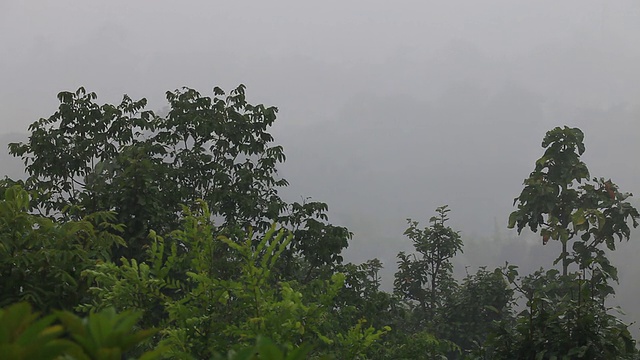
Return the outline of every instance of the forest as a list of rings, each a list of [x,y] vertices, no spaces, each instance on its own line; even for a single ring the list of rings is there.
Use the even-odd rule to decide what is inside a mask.
[[[231,359],[640,359],[637,344],[617,309],[608,304],[618,280],[617,268],[608,257],[620,241],[628,241],[640,215],[629,201],[631,196],[606,177],[592,175],[581,157],[585,152],[585,134],[578,128],[560,126],[549,130],[542,140],[541,153],[514,200],[514,210],[506,220],[514,232],[536,232],[541,245],[559,241],[562,251],[537,271],[521,275],[516,263],[494,268],[483,267],[457,280],[451,260],[465,249],[459,232],[448,224],[455,211],[443,204],[427,219],[408,219],[404,236],[413,243],[414,252],[398,252],[392,292],[382,290],[380,276],[383,265],[377,258],[358,264],[345,262],[342,255],[353,235],[347,228],[330,224],[327,203],[315,201],[285,202],[278,193],[289,183],[277,173],[286,156],[269,131],[277,117],[277,107],[248,103],[244,85],[227,92],[216,87],[210,97],[188,87],[165,93],[169,108],[163,116],[147,109],[147,101],[124,96],[120,104],[99,104],[96,94],[83,89],[58,93],[58,111],[29,125],[28,141],[8,144],[10,154],[24,161],[25,179],[3,178],[0,186],[0,357],[8,359]]]

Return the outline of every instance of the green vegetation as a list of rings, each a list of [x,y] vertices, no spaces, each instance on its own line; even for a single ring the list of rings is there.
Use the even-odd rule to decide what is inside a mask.
[[[93,359],[98,360],[121,359],[123,355],[154,334],[157,330],[135,330],[135,325],[139,316],[133,313],[127,312],[116,314],[114,309],[107,309],[81,318],[67,311],[58,311],[51,315],[40,318],[37,313],[33,313],[30,305],[24,301],[0,310],[0,353],[7,359]],[[159,347],[140,355],[139,360],[158,358],[163,350]]]
[[[97,95],[82,90],[59,93],[60,106],[54,115],[31,124],[28,142],[10,145],[10,153],[23,159],[29,177],[22,180],[4,179],[0,185],[0,351],[13,359],[228,359],[638,359],[636,344],[627,327],[607,304],[618,276],[605,251],[614,251],[616,240],[628,240],[640,216],[612,181],[591,177],[580,156],[586,151],[580,129],[558,128],[549,131],[542,144],[545,150],[515,201],[517,208],[509,218],[509,228],[539,230],[543,243],[553,240],[562,242],[561,271],[551,268],[520,277],[514,264],[495,269],[482,268],[458,281],[453,276],[452,258],[464,248],[459,232],[447,226],[449,207],[439,207],[426,228],[410,219],[405,234],[413,243],[416,253],[399,252],[393,294],[380,290],[380,261],[373,259],[362,264],[344,263],[341,253],[352,236],[347,229],[329,224],[326,204],[319,202],[285,203],[277,192],[289,183],[277,175],[276,166],[286,160],[282,147],[275,145],[268,129],[276,119],[277,108],[248,104],[243,85],[227,94],[217,87],[211,99],[189,88],[166,93],[170,109],[164,118],[144,109],[147,101],[124,98],[120,105],[96,104]]]

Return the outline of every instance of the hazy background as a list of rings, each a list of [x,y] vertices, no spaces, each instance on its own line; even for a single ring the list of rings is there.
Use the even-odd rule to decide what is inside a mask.
[[[437,206],[450,204],[451,225],[462,232],[466,252],[456,259],[456,273],[473,272],[481,265],[498,266],[507,261],[520,265],[524,273],[551,264],[560,248],[555,243],[543,247],[537,236],[518,236],[505,228],[512,202],[542,151],[540,144],[547,129],[564,125],[580,127],[586,134],[585,160],[593,175],[611,178],[625,191],[640,192],[640,0],[490,1],[236,1],[115,1],[101,2],[0,0],[0,165],[4,174],[19,178],[22,164],[6,155],[6,143],[24,139],[29,123],[52,114],[57,107],[56,93],[82,86],[97,93],[101,102],[119,102],[125,92],[133,98],[147,97],[153,110],[164,108],[164,92],[186,85],[209,95],[214,85],[229,90],[244,82],[250,102],[279,106],[280,115],[273,132],[289,158],[280,171],[292,184],[283,193],[291,202],[307,196],[329,203],[332,223],[349,227],[356,235],[345,257],[357,263],[376,256],[385,263],[384,284],[390,290],[397,251],[411,250],[411,243],[402,236],[408,217],[427,225]],[[617,299],[632,319],[639,319],[640,229],[631,242],[622,244],[612,258],[622,274]]]

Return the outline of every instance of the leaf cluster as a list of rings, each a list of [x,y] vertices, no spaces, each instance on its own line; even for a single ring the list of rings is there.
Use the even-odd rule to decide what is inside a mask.
[[[0,310],[0,354],[9,359],[66,360],[112,360],[121,359],[133,348],[153,335],[157,330],[138,330],[134,328],[140,314],[128,312],[116,314],[113,309],[109,309],[89,315],[85,318],[81,318],[68,311],[59,311],[41,318],[38,313],[34,313],[28,303],[20,302]],[[143,360],[160,359],[163,348],[157,349],[143,353],[138,359]]]
[[[90,268],[97,263],[110,260],[110,248],[115,245],[124,245],[123,239],[114,234],[122,230],[121,226],[113,224],[115,217],[112,213],[105,212],[90,214],[79,220],[59,223],[43,216],[30,214],[28,210],[32,197],[19,184],[4,189],[4,199],[0,201],[0,306],[6,306],[14,302],[28,301],[41,311],[49,311],[53,309],[68,309],[83,300],[87,295],[88,285],[81,275],[82,271]]]

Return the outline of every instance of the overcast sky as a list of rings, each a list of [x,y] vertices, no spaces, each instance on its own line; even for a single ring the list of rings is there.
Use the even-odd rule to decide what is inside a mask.
[[[346,255],[355,262],[377,256],[392,270],[398,250],[410,250],[410,243],[401,236],[409,217],[425,224],[437,206],[450,204],[451,225],[462,231],[468,251],[457,260],[459,274],[465,266],[500,265],[507,259],[529,269],[550,265],[558,249],[541,246],[537,238],[518,238],[505,227],[512,203],[537,158],[542,154],[541,141],[547,129],[563,125],[578,126],[586,133],[585,161],[594,175],[613,179],[623,190],[640,193],[640,1],[636,0],[352,1],[102,1],[0,1],[0,129],[3,144],[22,138],[31,122],[55,112],[57,92],[82,86],[98,94],[100,102],[118,102],[125,93],[134,98],[147,97],[153,110],[164,108],[164,92],[187,85],[209,95],[214,85],[229,90],[241,83],[246,84],[249,102],[278,106],[281,112],[273,132],[289,157],[281,171],[292,184],[283,194],[292,201],[306,195],[328,203],[333,223],[347,226],[357,235]],[[618,294],[628,313],[640,319],[636,298],[640,241],[634,241],[614,255],[623,283]],[[4,173],[17,177],[21,164],[0,153]]]

